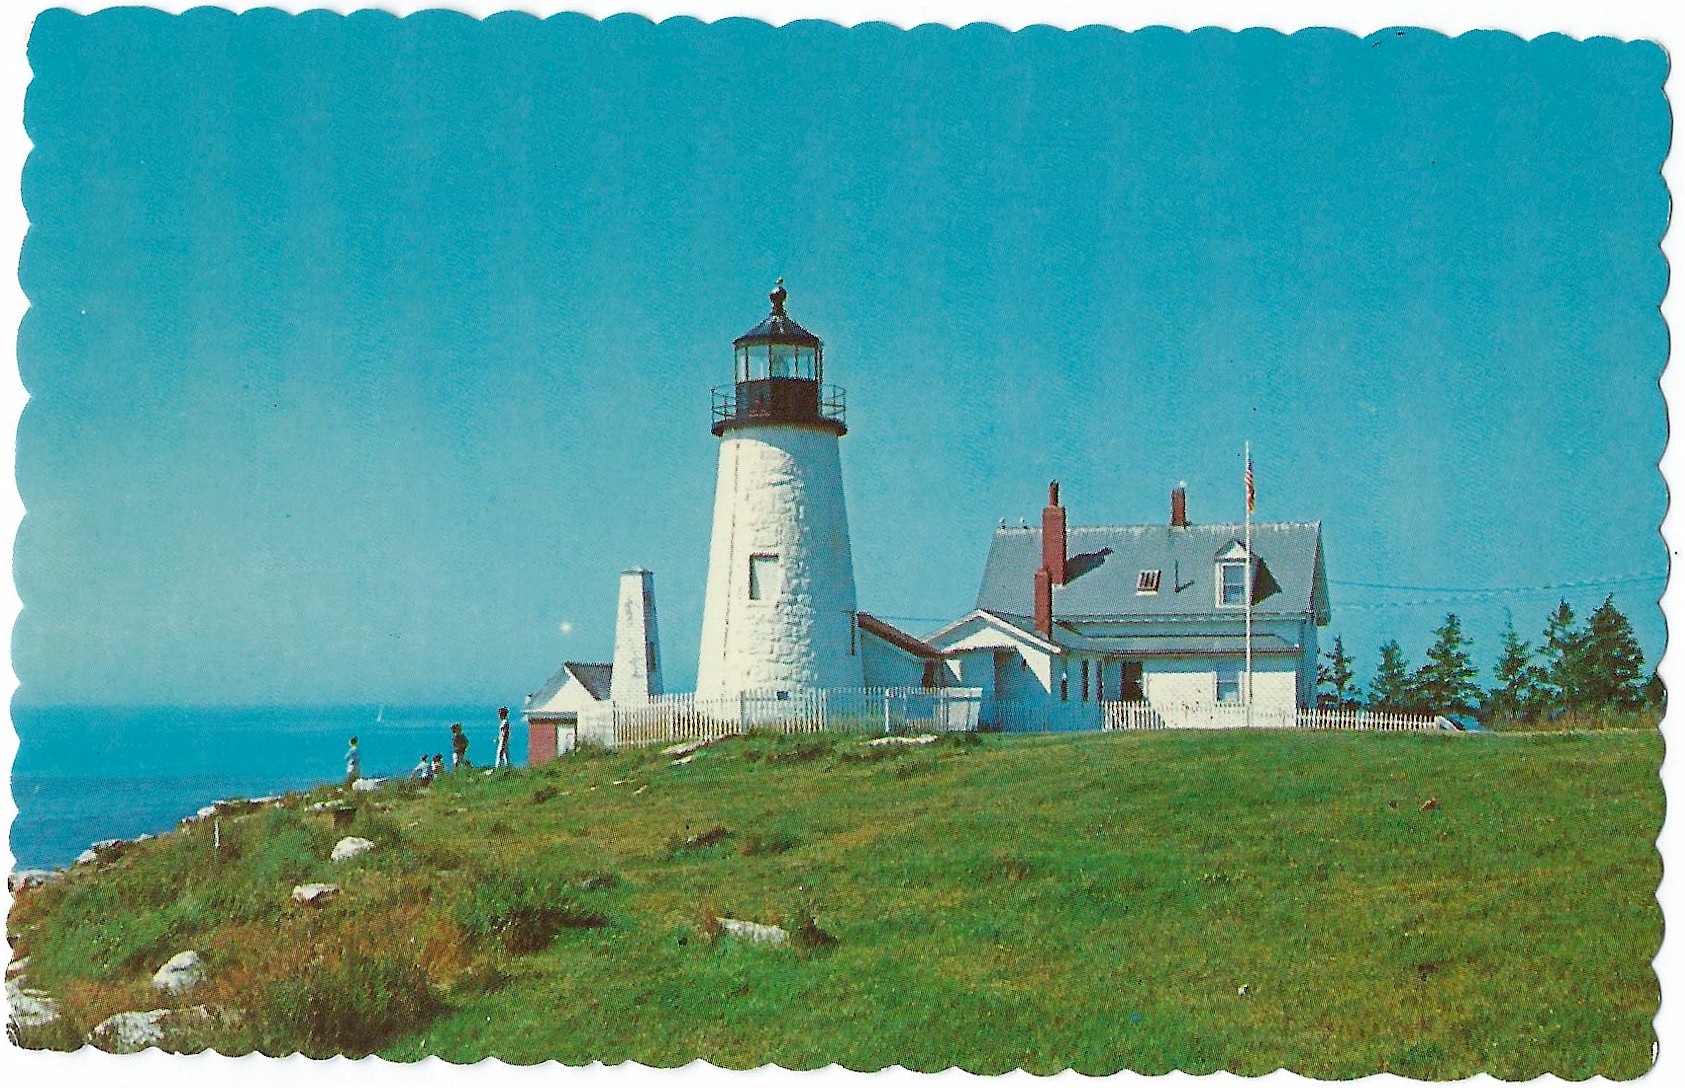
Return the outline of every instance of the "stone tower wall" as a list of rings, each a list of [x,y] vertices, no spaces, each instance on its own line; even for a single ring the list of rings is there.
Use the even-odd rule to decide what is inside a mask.
[[[734,427],[721,440],[697,688],[700,697],[730,696],[744,690],[857,687],[863,684],[861,662],[853,630],[856,596],[837,433],[827,429],[795,426]],[[762,596],[751,597],[752,567]]]

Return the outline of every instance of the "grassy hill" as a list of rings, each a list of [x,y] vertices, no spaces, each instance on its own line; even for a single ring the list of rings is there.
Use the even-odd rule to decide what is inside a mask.
[[[355,862],[326,860],[341,831],[303,807],[329,790],[222,822],[220,851],[208,825],[157,839],[21,896],[8,923],[35,985],[60,998],[66,1016],[23,1042],[69,1047],[106,1014],[169,1004],[147,990],[149,973],[176,951],[196,947],[209,966],[208,982],[183,1003],[244,1011],[176,1044],[274,1052],[376,1049],[389,1058],[678,1064],[700,1057],[724,1066],[965,1068],[976,1072],[1292,1070],[1337,1079],[1386,1070],[1421,1078],[1640,1075],[1650,1067],[1657,980],[1661,736],[1653,731],[1516,737],[1253,732],[963,738],[892,752],[829,736],[728,740],[678,767],[655,752],[577,754],[542,768],[455,778],[367,797],[350,831],[378,844]],[[714,915],[802,926],[811,940],[782,949],[708,938]],[[315,910],[289,903],[290,887],[311,880],[338,882],[344,893]]]

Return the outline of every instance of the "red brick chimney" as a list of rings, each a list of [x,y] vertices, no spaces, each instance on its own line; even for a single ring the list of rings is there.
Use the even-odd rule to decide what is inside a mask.
[[[1170,527],[1187,528],[1189,524],[1187,513],[1185,484],[1174,488],[1171,494],[1171,506]]]
[[[1034,628],[1043,638],[1052,639],[1052,579],[1049,571],[1044,567],[1036,572],[1034,578]]]
[[[1067,581],[1066,561],[1067,555],[1067,531],[1065,510],[1059,505],[1059,485],[1056,480],[1049,484],[1049,505],[1044,509],[1042,517],[1042,533],[1043,567],[1051,577],[1052,584],[1061,585]]]

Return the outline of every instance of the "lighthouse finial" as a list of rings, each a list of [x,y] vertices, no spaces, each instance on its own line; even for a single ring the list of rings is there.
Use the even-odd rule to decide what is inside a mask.
[[[784,305],[787,296],[787,292],[783,285],[784,281],[782,277],[778,277],[774,288],[769,296],[772,306],[772,313],[776,316],[785,316]]]

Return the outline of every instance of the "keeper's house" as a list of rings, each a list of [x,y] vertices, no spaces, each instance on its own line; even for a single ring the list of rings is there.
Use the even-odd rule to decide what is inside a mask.
[[[1246,698],[1246,586],[1252,585],[1252,707],[1258,711],[1285,710],[1314,703],[1318,654],[1317,628],[1330,622],[1319,522],[1253,522],[1250,554],[1243,523],[1190,524],[1184,488],[1173,491],[1169,524],[1068,527],[1055,483],[1040,528],[1000,528],[994,533],[975,610],[922,640],[946,658],[951,683],[983,689],[984,719],[1007,725],[1014,706],[1032,709],[1117,701],[1150,702],[1156,707],[1243,704]]]

